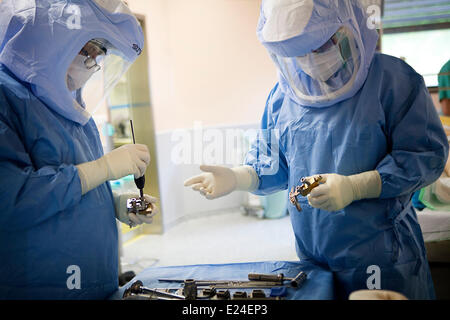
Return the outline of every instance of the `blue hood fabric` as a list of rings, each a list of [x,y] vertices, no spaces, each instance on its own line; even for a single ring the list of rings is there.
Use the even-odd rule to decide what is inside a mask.
[[[291,0],[291,5],[280,8],[276,11],[270,12],[265,12],[265,3],[272,0],[263,0],[260,18],[257,29],[257,37],[270,53],[284,57],[293,57],[306,55],[319,48],[331,38],[339,28],[344,27],[349,29],[355,38],[361,59],[355,80],[350,90],[349,90],[333,100],[312,102],[301,99],[293,91],[283,73],[279,71],[279,81],[280,87],[286,95],[300,105],[312,107],[329,107],[354,96],[364,84],[375,52],[379,36],[376,29],[370,29],[367,22],[368,18],[358,0]],[[298,34],[289,38],[280,37],[280,41],[268,41],[265,36],[265,29],[277,27],[280,33],[285,29],[292,29],[297,24],[296,20],[304,17],[309,19],[299,24]],[[292,21],[281,20],[271,23],[267,21],[282,19],[278,15],[286,10],[290,12],[287,16],[295,16]],[[304,14],[303,11],[309,10],[308,3],[312,4],[312,11]],[[288,27],[283,28],[284,23],[291,23]]]
[[[33,94],[46,104],[50,108],[66,118],[83,125],[89,120],[90,116],[73,97],[72,93],[67,89],[66,80],[67,71],[71,63],[81,49],[89,40],[99,38],[108,40],[126,61],[133,62],[142,51],[144,44],[143,32],[136,18],[129,14],[118,12],[111,12],[99,4],[104,1],[84,0],[5,0],[0,3],[0,63],[4,65],[19,79],[30,84]]]

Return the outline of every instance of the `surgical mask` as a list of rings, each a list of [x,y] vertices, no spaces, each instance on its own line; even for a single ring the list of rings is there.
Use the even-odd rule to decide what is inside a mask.
[[[331,101],[337,100],[352,89],[361,68],[361,52],[359,48],[363,47],[361,39],[354,36],[351,30],[346,27],[342,27],[339,31],[322,46],[318,49],[313,51],[306,56],[296,57],[288,57],[271,54],[271,56],[278,68],[280,75],[280,82],[285,91],[292,94],[292,98],[300,104],[310,106],[327,104]]]
[[[299,65],[303,72],[304,72],[312,78],[320,81],[324,82],[328,80],[336,73],[341,69],[344,63],[340,50],[340,47],[337,45],[333,45],[325,51],[321,52],[313,52],[304,56],[298,57],[296,58]]]
[[[89,68],[86,64],[87,57],[79,54],[73,61],[68,70],[66,82],[68,87],[69,91],[74,91],[79,89],[83,87],[92,76],[95,72],[99,70],[99,68],[93,67]]]

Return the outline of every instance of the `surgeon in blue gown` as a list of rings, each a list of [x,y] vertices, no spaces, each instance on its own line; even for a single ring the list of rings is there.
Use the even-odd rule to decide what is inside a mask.
[[[244,166],[232,168],[220,166],[200,166],[203,173],[188,180],[184,184],[202,193],[207,199],[214,199],[236,190],[250,191],[261,196],[300,185],[302,177],[323,176],[323,182],[306,197],[298,197],[302,211],[289,203],[290,217],[295,235],[298,257],[333,271],[336,299],[347,299],[351,292],[367,289],[395,290],[410,299],[434,299],[435,295],[420,227],[411,200],[413,193],[436,180],[442,174],[448,155],[448,144],[444,131],[422,77],[402,60],[375,52],[378,36],[357,0],[263,0],[257,33],[259,39],[268,51],[279,72],[279,81],[269,95],[263,117],[259,137],[247,155]]]
[[[105,68],[105,86],[112,86],[141,52],[143,45],[143,34],[137,20],[120,0],[99,1],[3,0],[0,4],[0,283],[0,299],[105,299],[118,288],[118,239],[116,219],[131,226],[151,222],[151,218],[126,213],[126,195],[114,195],[107,181],[132,174],[138,177],[143,175],[150,161],[148,149],[143,145],[126,145],[104,155],[97,128],[82,99],[82,89],[94,74]],[[148,201],[155,201],[147,194]]]

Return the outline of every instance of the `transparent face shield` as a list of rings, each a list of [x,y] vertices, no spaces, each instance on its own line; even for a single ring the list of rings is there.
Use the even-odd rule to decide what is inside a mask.
[[[281,74],[299,100],[305,103],[313,103],[330,101],[336,99],[350,90],[354,83],[360,67],[361,61],[361,52],[353,34],[347,27],[341,27],[332,38],[320,48],[304,56],[296,57],[284,57],[273,54],[271,56],[278,68]]]
[[[106,98],[123,76],[128,70],[132,63],[123,58],[123,55],[107,41],[102,39],[95,39],[88,42],[82,49],[70,66],[67,75],[67,84],[69,91],[76,93],[80,88],[82,93],[82,100],[88,112],[93,115],[101,107],[106,103]]]

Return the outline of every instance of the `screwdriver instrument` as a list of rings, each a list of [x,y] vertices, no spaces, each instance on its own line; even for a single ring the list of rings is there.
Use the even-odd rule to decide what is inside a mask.
[[[247,278],[251,281],[229,280],[195,280],[196,286],[211,286],[217,288],[223,289],[242,288],[268,288],[280,286],[285,286],[284,281],[290,281],[291,287],[298,288],[303,284],[307,277],[306,272],[301,271],[293,278],[285,278],[283,274],[271,275],[273,274],[265,274],[249,273]],[[177,279],[158,279],[159,282],[180,283],[185,283],[187,280]]]
[[[140,214],[141,215],[146,215],[147,217],[152,214],[154,209],[153,204],[147,201],[144,196],[145,178],[145,174],[143,176],[134,180],[136,185],[140,192],[140,197],[136,198],[131,198],[127,200],[127,205],[128,213]],[[132,120],[130,120],[131,130],[132,132],[133,144],[136,144],[135,140],[134,129]]]
[[[144,175],[141,177],[136,179],[136,177],[134,180],[137,187],[140,191],[140,197],[143,198],[144,198],[144,190],[143,192],[145,185],[145,175]],[[133,144],[136,144],[135,139],[133,124],[132,120],[130,120],[132,134]]]
[[[248,279],[252,281],[273,281],[282,284],[286,281],[290,281],[291,286],[294,287],[300,287],[306,279],[307,278],[306,274],[302,271],[293,278],[286,278],[285,279],[284,274],[281,273],[276,275],[268,274],[249,273],[248,275]]]

